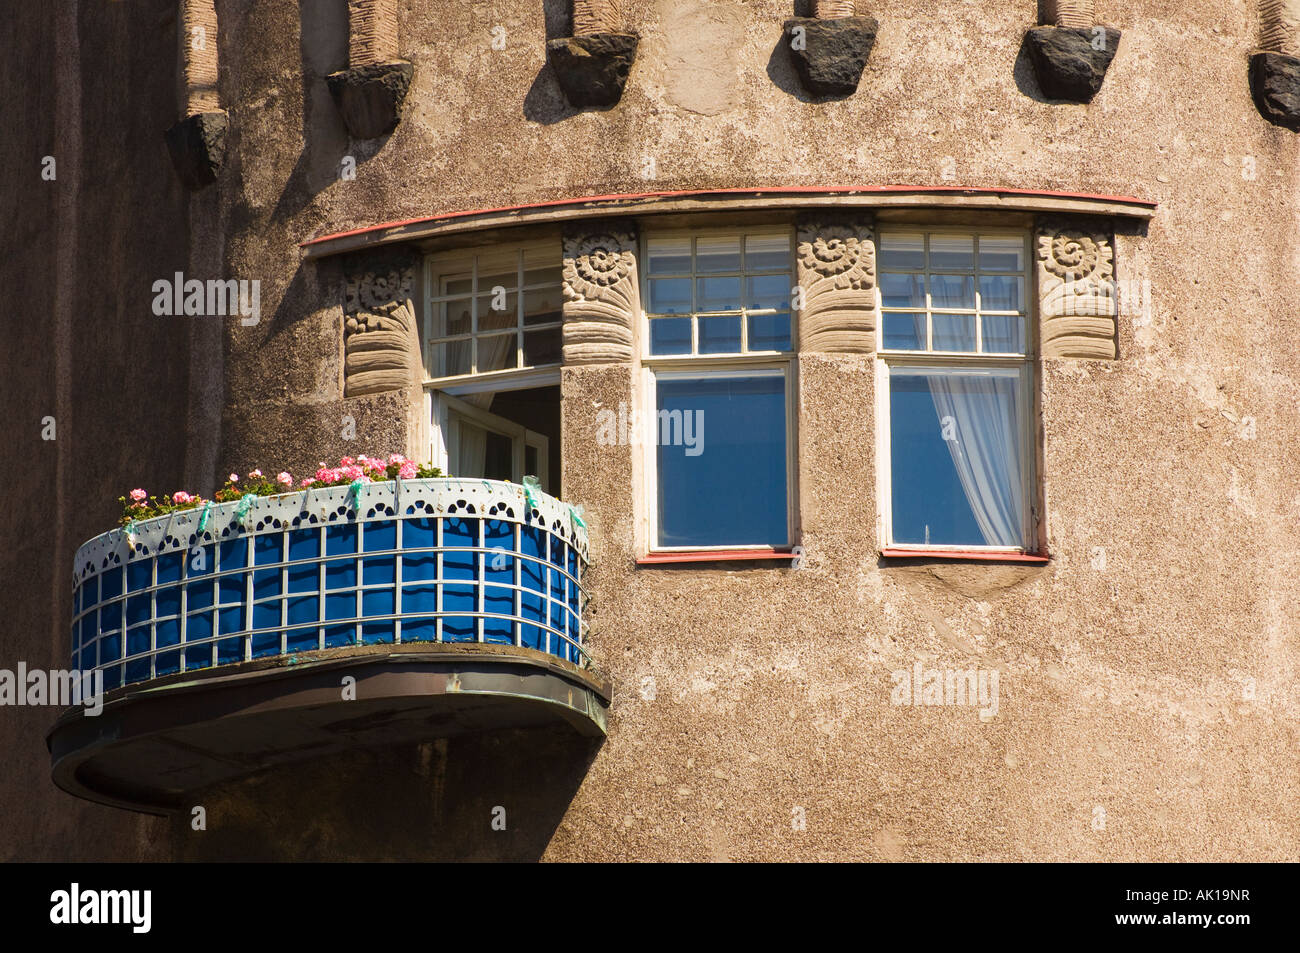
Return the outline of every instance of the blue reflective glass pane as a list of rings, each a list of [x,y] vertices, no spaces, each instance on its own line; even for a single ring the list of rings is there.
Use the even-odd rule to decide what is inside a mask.
[[[1023,537],[1023,497],[1020,425],[1016,415],[1016,379],[983,374],[896,372],[890,374],[891,513],[893,542],[902,544],[1019,546]]]
[[[981,321],[982,325],[983,349],[985,353],[1024,353],[1024,344],[1023,317],[1016,315],[983,315]]]
[[[696,279],[696,297],[695,310],[699,312],[708,312],[738,310],[742,304],[741,280],[739,276],[727,277],[702,277]]]
[[[787,543],[786,418],[783,376],[759,376],[657,380],[658,442],[658,545],[665,546],[783,545]]]
[[[790,283],[787,275],[749,276],[746,280],[746,291],[745,308],[753,310],[787,310],[790,302]]]
[[[975,284],[974,277],[969,275],[931,275],[930,283],[931,308],[975,309]]]
[[[882,304],[886,308],[925,308],[926,302],[923,275],[908,274],[885,273],[880,275]]]
[[[762,351],[771,350],[782,351],[790,349],[790,318],[787,313],[766,315],[752,315],[748,317],[748,347],[750,351]]]
[[[691,282],[689,278],[673,278],[669,279],[652,279],[649,283],[649,306],[646,310],[652,314],[688,314],[691,310]]]
[[[926,315],[911,313],[904,314],[885,313],[883,317],[883,346],[887,349],[910,350],[919,350],[926,348]]]
[[[717,353],[739,353],[741,349],[741,315],[720,317],[702,317],[698,318],[699,354]]]
[[[949,351],[970,352],[976,350],[976,320],[974,315],[936,314],[932,314],[932,346],[935,351]]]
[[[691,354],[691,318],[652,318],[650,322],[650,353],[655,355]]]

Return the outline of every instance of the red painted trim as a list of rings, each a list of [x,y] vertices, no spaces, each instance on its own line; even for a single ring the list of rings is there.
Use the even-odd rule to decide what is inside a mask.
[[[1050,562],[1050,556],[1009,552],[1003,553],[983,551],[886,549],[881,551],[880,555],[885,558],[938,559],[948,559],[982,561],[1017,562],[1036,564],[1045,564]]]
[[[766,194],[806,195],[827,194],[882,194],[900,192],[932,193],[936,194],[959,193],[982,195],[1032,196],[1119,202],[1155,209],[1158,203],[1133,197],[1045,190],[1033,190],[1002,188],[978,188],[955,186],[927,186],[886,185],[878,186],[785,187],[666,191],[588,196],[490,208],[458,211],[373,225],[314,238],[300,243],[300,248],[337,239],[411,225],[458,219],[472,216],[535,209],[660,198],[678,198],[717,195],[747,195],[760,196]]]
[[[649,553],[635,560],[637,565],[651,565],[697,562],[753,561],[759,560],[778,561],[791,561],[798,557],[793,552],[770,549],[762,550],[733,550],[719,549],[715,550],[684,552],[659,552]]]

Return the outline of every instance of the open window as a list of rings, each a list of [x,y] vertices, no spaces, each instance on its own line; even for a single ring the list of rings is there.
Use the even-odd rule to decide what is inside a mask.
[[[561,251],[557,239],[511,246],[491,246],[432,255],[428,260],[424,329],[425,391],[431,460],[451,476],[520,482],[525,475],[537,476],[546,493],[560,494],[560,375],[562,319]]]

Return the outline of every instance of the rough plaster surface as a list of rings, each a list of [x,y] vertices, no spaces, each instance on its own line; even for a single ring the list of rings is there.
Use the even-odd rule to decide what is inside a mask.
[[[257,463],[300,468],[346,451],[391,452],[414,439],[415,389],[343,400],[343,273],[337,262],[301,263],[295,243],[316,235],[420,215],[617,191],[818,184],[954,184],[1138,195],[1161,203],[1151,225],[1115,234],[1115,276],[1150,292],[1119,309],[1117,360],[1039,362],[1046,567],[881,564],[876,554],[872,356],[809,354],[798,365],[801,567],[636,568],[638,473],[632,448],[599,446],[594,412],[635,396],[628,363],[564,370],[564,494],[584,506],[592,536],[593,651],[615,682],[607,741],[559,809],[518,796],[520,823],[549,837],[518,842],[513,855],[552,859],[1295,860],[1298,724],[1297,467],[1296,138],[1259,118],[1245,76],[1259,30],[1254,5],[1228,0],[1142,0],[1097,11],[1125,35],[1102,89],[1090,106],[1044,103],[1021,43],[1034,14],[1024,3],[872,2],[881,28],[857,95],[840,103],[807,103],[779,42],[789,3],[625,3],[623,16],[644,40],[621,104],[607,113],[574,113],[545,67],[543,4],[497,7],[508,45],[495,51],[481,10],[448,0],[399,6],[399,56],[417,64],[403,122],[387,141],[355,145],[356,179],[338,175],[349,146],[322,77],[347,65],[347,10],[327,8],[303,27],[298,3],[221,4],[221,95],[232,122],[227,162],[212,190],[189,201],[170,171],[156,119],[172,112],[170,3],[23,7],[0,68],[29,118],[0,143],[8,168],[32,168],[32,184],[4,200],[24,239],[2,263],[8,309],[55,294],[53,324],[13,317],[4,398],[15,420],[16,452],[42,465],[16,477],[14,496],[33,503],[0,513],[4,664],[60,664],[67,650],[67,568],[73,546],[111,524],[115,497],[136,484],[170,489],[193,459],[221,446],[216,474]],[[417,753],[363,756],[339,772],[309,770],[216,793],[203,845],[185,828],[78,803],[51,787],[42,736],[54,713],[0,709],[0,739],[13,760],[0,792],[5,858],[139,859],[172,856],[409,856],[411,815],[439,789]],[[220,426],[186,401],[212,401],[187,370],[207,372],[192,320],[151,315],[150,282],[185,268],[191,240],[229,277],[261,279],[262,321],[222,323]],[[924,666],[1000,672],[999,712],[985,721],[975,708],[892,706],[890,672]],[[358,813],[350,796],[372,771],[403,779],[389,811]],[[322,792],[310,839],[294,839],[277,827],[308,787]],[[520,776],[491,769],[479,781],[511,797]],[[35,177],[40,155],[59,154],[58,189]],[[59,407],[58,441],[40,442],[39,419]],[[418,856],[438,857],[437,837],[420,835]],[[341,438],[344,415],[355,417],[357,441]],[[41,56],[53,36],[66,56]]]

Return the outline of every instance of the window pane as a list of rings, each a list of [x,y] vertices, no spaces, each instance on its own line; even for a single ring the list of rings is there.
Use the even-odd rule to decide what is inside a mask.
[[[689,278],[675,278],[671,279],[654,279],[649,282],[650,293],[649,312],[659,314],[682,314],[691,312],[691,282]]]
[[[739,310],[741,306],[741,279],[736,277],[697,278],[696,293],[696,309],[701,312],[708,311]]]
[[[926,304],[925,300],[924,275],[884,273],[880,277],[883,306],[887,308],[924,308]]]
[[[880,252],[880,268],[885,269],[912,270],[919,271],[925,269],[924,246],[924,237],[919,234],[910,235],[886,234],[881,237]]]
[[[674,355],[691,353],[691,318],[655,318],[650,320],[650,354],[655,355]]]
[[[786,422],[783,376],[767,376],[657,380],[656,426],[658,493],[658,546],[787,545]]]
[[[508,480],[512,479],[513,441],[511,437],[482,427],[456,415],[457,437],[456,457],[454,473],[460,477],[495,480]]]
[[[553,288],[538,289],[524,292],[524,325],[531,325],[562,321],[561,300],[561,291],[558,285]]]
[[[980,277],[980,306],[982,311],[1018,311],[1022,309],[1023,291],[1023,279],[1015,276],[993,276],[985,275]]]
[[[700,273],[735,272],[740,270],[740,237],[700,237],[696,243],[696,271]]]
[[[752,271],[765,270],[783,270],[788,273],[791,266],[790,240],[788,236],[750,236],[745,239],[745,268]]]
[[[690,254],[690,238],[673,238],[671,239],[652,239],[647,242],[648,258],[648,274],[654,275],[663,274],[689,274],[691,269]]]
[[[935,270],[965,270],[974,271],[974,242],[971,236],[954,236],[932,235],[930,239],[930,269]]]
[[[790,293],[790,283],[788,274],[751,276],[746,279],[746,289],[745,308],[752,310],[783,310],[789,307]]]
[[[739,353],[741,349],[741,317],[737,315],[724,317],[698,317],[698,353]]]
[[[471,373],[470,360],[471,341],[466,340],[435,345],[436,350],[433,376],[451,376]]]
[[[982,315],[983,351],[993,353],[1024,353],[1025,348],[1023,329],[1024,320],[1021,316],[1003,315]]]
[[[517,292],[507,292],[498,285],[499,293],[484,295],[478,298],[477,310],[479,331],[499,330],[516,327],[518,318],[518,301]]]
[[[477,339],[477,373],[496,370],[511,369],[518,367],[517,334],[510,334],[482,336]]]
[[[442,317],[442,328],[439,336],[448,336],[471,333],[471,313],[469,300],[457,300],[443,303],[439,306]]]
[[[932,314],[932,329],[933,335],[932,348],[937,351],[976,351],[975,315],[966,315]]]
[[[921,350],[926,348],[926,316],[922,313],[911,313],[907,314],[885,313],[883,317],[883,347],[887,349],[912,350]]]
[[[1024,241],[1016,237],[996,237],[982,236],[979,243],[980,257],[980,269],[986,271],[1024,271]]]
[[[975,309],[975,285],[973,276],[953,275],[931,275],[930,280],[931,308]]]
[[[752,315],[748,317],[748,349],[752,351],[784,351],[790,349],[790,314],[774,314],[772,315]]]
[[[526,331],[524,335],[524,358],[526,366],[534,366],[561,362],[562,351],[562,332],[559,327],[533,331]]]
[[[440,296],[457,296],[468,297],[472,292],[472,276],[447,276],[442,279]]]
[[[1021,431],[1016,398],[1020,377],[987,373],[895,368],[890,373],[891,520],[893,542],[900,544],[1022,546],[1024,538],[1024,496]]]

